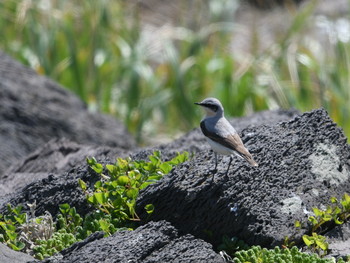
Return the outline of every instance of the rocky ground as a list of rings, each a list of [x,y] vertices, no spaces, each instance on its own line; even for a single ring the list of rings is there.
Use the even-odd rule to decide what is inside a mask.
[[[252,167],[243,160],[235,158],[229,173],[225,177],[225,172],[229,159],[225,157],[221,159],[217,173],[212,172],[214,158],[198,128],[171,143],[143,149],[136,148],[134,140],[126,131],[122,124],[111,117],[89,113],[82,102],[58,85],[24,67],[0,52],[0,93],[1,97],[0,112],[0,186],[2,190],[0,196],[0,213],[4,213],[7,204],[17,205],[37,202],[36,216],[48,211],[54,216],[58,213],[58,204],[67,203],[76,208],[83,215],[90,211],[76,180],[80,178],[89,184],[97,180],[85,163],[85,156],[93,156],[104,162],[112,162],[117,157],[130,156],[134,159],[145,159],[154,149],[161,149],[163,158],[170,158],[178,151],[186,150],[194,153],[194,157],[180,165],[158,182],[146,188],[139,196],[138,207],[142,225],[134,231],[122,231],[104,239],[102,233],[96,233],[44,262],[225,262],[216,249],[224,235],[236,236],[250,245],[257,244],[268,247],[282,244],[285,236],[295,235],[298,241],[305,230],[297,232],[294,226],[295,219],[306,223],[308,213],[316,206],[321,207],[327,205],[331,196],[339,198],[350,188],[350,147],[342,131],[330,118],[325,110],[318,109],[302,114],[292,109],[260,112],[247,117],[230,119],[260,167]],[[350,255],[350,234],[349,223],[335,228],[327,234],[330,238],[333,255]],[[0,262],[27,262],[35,260],[29,256],[0,245]],[[154,203],[155,211],[151,218],[146,218],[142,208],[147,203]]]

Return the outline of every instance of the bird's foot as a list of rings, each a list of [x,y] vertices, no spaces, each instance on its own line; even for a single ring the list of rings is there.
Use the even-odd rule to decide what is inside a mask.
[[[228,170],[227,170],[224,175],[226,177],[228,177]]]
[[[210,183],[213,183],[214,181],[215,173],[213,173],[212,178]]]

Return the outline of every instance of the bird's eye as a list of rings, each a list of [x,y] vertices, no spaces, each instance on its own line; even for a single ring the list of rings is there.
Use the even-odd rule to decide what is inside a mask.
[[[214,105],[210,105],[210,108],[215,112],[217,112],[218,108],[218,106]]]
[[[215,112],[219,111],[218,110],[218,106],[213,104],[207,103],[205,104],[201,104],[204,106],[210,109]]]

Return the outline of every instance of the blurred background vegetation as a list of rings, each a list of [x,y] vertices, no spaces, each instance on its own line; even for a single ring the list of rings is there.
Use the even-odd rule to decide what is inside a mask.
[[[74,1],[70,0],[6,0],[0,2],[0,49],[42,74],[48,76],[80,96],[92,111],[100,111],[111,114],[124,121],[129,130],[134,134],[140,144],[153,144],[161,141],[162,137],[171,138],[198,125],[203,113],[192,104],[210,95],[222,100],[227,116],[242,116],[258,110],[295,107],[303,112],[323,106],[350,138],[350,42],[349,15],[344,8],[342,14],[331,17],[318,13],[318,0],[303,1],[299,6],[288,0],[288,5],[260,10],[250,7],[249,15],[245,15],[247,7],[234,0],[121,1],[105,0]],[[259,4],[265,1],[250,0]]]

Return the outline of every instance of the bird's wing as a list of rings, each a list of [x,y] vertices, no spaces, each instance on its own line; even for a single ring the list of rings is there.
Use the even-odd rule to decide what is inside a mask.
[[[249,152],[245,147],[241,139],[237,133],[228,134],[224,136],[221,135],[217,133],[213,132],[208,129],[207,128],[204,121],[203,120],[200,124],[201,129],[204,135],[216,142],[234,151],[240,156],[248,161],[251,165],[256,166],[257,166],[257,164],[253,159],[252,155]]]

